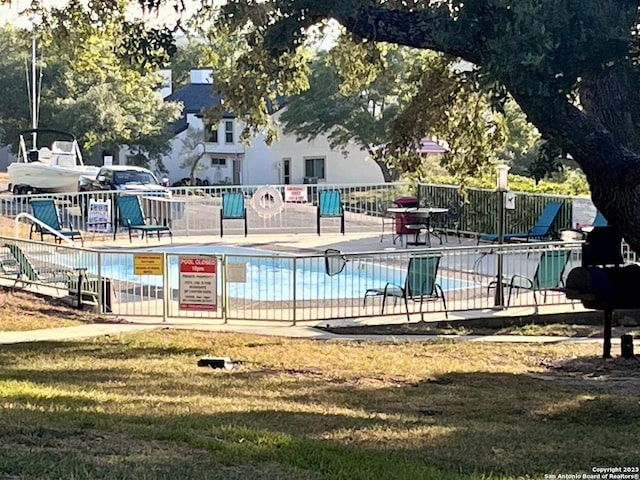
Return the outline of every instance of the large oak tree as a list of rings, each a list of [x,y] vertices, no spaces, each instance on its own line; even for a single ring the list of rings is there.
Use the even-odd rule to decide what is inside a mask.
[[[471,62],[485,78],[487,85],[495,81],[496,93],[503,87],[516,101],[544,138],[562,146],[583,170],[590,185],[594,203],[613,225],[618,226],[635,251],[640,250],[640,149],[638,95],[639,80],[637,23],[639,2],[635,0],[518,0],[413,1],[399,0],[272,0],[261,4],[247,0],[234,0],[226,5],[218,22],[220,28],[245,31],[252,50],[245,60],[255,62],[257,70],[271,81],[275,78],[281,80],[291,66],[289,59],[298,48],[304,45],[311,28],[330,19],[336,20],[355,38],[365,43],[384,42],[441,52]]]

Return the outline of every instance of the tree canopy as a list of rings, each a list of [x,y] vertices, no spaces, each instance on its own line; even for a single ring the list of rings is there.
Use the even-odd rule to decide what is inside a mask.
[[[562,0],[469,0],[464,2],[404,0],[273,0],[258,4],[248,0],[236,0],[225,4],[217,22],[219,31],[242,31],[247,39],[248,50],[241,60],[255,62],[268,80],[257,86],[273,90],[294,67],[293,55],[306,46],[313,26],[335,19],[354,41],[366,44],[382,42],[435,51],[470,62],[481,81],[492,90],[497,105],[510,94],[546,141],[552,142],[570,155],[584,172],[590,185],[594,203],[612,224],[618,227],[635,250],[640,249],[640,190],[638,184],[640,177],[640,149],[638,95],[638,0],[585,0],[579,3]]]
[[[39,99],[37,124],[41,127],[66,130],[76,135],[82,148],[87,152],[104,150],[112,151],[124,144],[128,145],[133,155],[147,159],[157,157],[168,148],[170,136],[167,125],[176,118],[179,106],[165,103],[155,92],[160,80],[157,74],[136,69],[119,61],[115,52],[113,35],[108,31],[86,31],[83,42],[76,42],[70,34],[66,41],[55,41],[51,35],[44,34],[39,37],[37,51]],[[30,80],[31,40],[35,32],[27,32],[5,26],[0,32],[0,38],[5,52],[0,61],[0,84],[5,95],[0,98],[0,123],[5,131],[3,142],[10,144],[16,139],[20,130],[32,128],[30,86],[26,81]]]
[[[269,122],[268,110],[280,95],[290,96],[308,87],[308,54],[310,45],[336,21],[352,42],[364,46],[388,43],[424,50],[432,50],[473,64],[474,79],[492,92],[491,102],[499,107],[510,94],[545,140],[570,155],[583,171],[590,185],[593,201],[611,224],[617,226],[635,251],[640,251],[640,173],[639,84],[638,0],[584,0],[580,2],[561,0],[312,0],[229,0],[221,7],[215,2],[199,4],[208,11],[197,15],[213,22],[209,37],[226,38],[231,47],[219,56],[220,66],[236,79],[225,88],[225,108],[232,111],[253,130],[263,129]],[[142,69],[157,62],[172,48],[171,32],[164,28],[153,28],[142,31],[139,25],[122,23],[129,28],[119,30],[130,39],[121,43],[120,55]],[[126,3],[94,0],[90,15],[80,16],[57,13],[58,25],[63,27],[83,22],[88,26],[105,25],[105,19],[122,16]],[[145,8],[157,8],[163,0],[139,0]],[[177,1],[178,9],[187,2]],[[54,32],[65,33],[64,27]]]

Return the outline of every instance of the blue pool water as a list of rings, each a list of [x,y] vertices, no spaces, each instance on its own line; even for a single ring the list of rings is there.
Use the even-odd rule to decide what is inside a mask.
[[[140,253],[168,252],[168,270],[169,288],[177,289],[179,285],[178,254],[214,254],[220,256],[225,255],[228,263],[245,265],[246,282],[227,282],[226,288],[230,297],[260,301],[319,300],[349,298],[361,298],[368,288],[383,288],[388,281],[403,287],[406,275],[406,269],[383,266],[367,261],[349,261],[342,272],[334,276],[328,276],[325,272],[324,257],[298,259],[295,263],[293,258],[262,250],[239,247],[212,245],[192,245],[190,246],[166,246],[141,250]],[[131,281],[136,284],[161,286],[163,282],[162,276],[149,275],[139,276],[133,273],[133,254],[104,253],[102,257],[101,275],[114,279]],[[437,281],[445,292],[469,287],[470,283],[439,276]],[[218,294],[222,294],[223,288],[221,275],[218,273]]]

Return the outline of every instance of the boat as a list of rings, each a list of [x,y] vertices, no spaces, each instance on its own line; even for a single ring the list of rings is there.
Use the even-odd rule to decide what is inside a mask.
[[[95,180],[100,167],[84,164],[79,146],[75,136],[70,133],[58,130],[39,128],[34,128],[20,132],[17,161],[10,164],[7,169],[9,177],[10,189],[14,195],[45,192],[76,192],[81,179]],[[41,139],[52,139],[41,147]],[[31,146],[26,148],[30,139]]]

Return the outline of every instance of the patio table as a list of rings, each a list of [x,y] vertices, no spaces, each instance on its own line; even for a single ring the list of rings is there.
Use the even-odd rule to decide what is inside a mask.
[[[434,215],[447,213],[450,209],[439,207],[391,207],[387,209],[387,213],[398,214],[411,214],[417,216],[417,221],[411,224],[405,225],[405,228],[409,230],[415,230],[415,238],[414,242],[409,242],[407,241],[405,245],[420,245],[431,246],[430,235],[431,217]],[[419,236],[422,230],[426,231],[424,243],[419,241]]]

